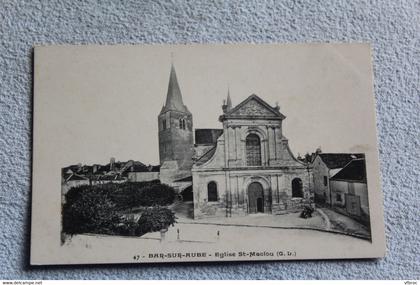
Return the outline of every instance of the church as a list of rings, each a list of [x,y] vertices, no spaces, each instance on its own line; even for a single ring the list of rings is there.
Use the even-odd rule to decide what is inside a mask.
[[[302,210],[304,206],[314,206],[312,171],[311,167],[295,158],[289,147],[287,138],[283,135],[282,124],[286,117],[280,111],[279,107],[270,105],[254,93],[234,107],[229,94],[223,104],[219,120],[221,125],[220,129],[193,129],[193,116],[184,103],[174,66],[172,64],[166,101],[158,116],[160,171],[159,177],[162,182],[171,185],[180,192],[192,188],[194,211],[194,218],[244,216],[257,213],[280,214]]]

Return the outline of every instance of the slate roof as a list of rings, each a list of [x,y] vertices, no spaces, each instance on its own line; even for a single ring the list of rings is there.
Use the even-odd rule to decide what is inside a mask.
[[[350,162],[341,170],[333,176],[330,180],[335,181],[341,181],[356,182],[365,183],[367,182],[366,175],[366,169],[365,160],[366,159],[363,158],[359,159],[355,159]]]
[[[218,139],[223,132],[223,129],[195,129],[195,144],[199,145],[212,144],[216,144]]]
[[[198,166],[202,165],[208,161],[212,158],[216,150],[216,146],[215,146],[210,149],[204,154],[195,161],[195,164]]]
[[[322,160],[327,166],[329,169],[333,169],[342,168],[346,165],[352,160],[356,158],[364,158],[364,154],[360,153],[354,153],[356,154],[348,153],[322,153],[318,154]]]
[[[125,162],[114,162],[114,171],[111,171],[109,163],[105,165],[93,164],[97,167],[97,171],[94,172],[94,165],[73,165],[66,167],[62,167],[62,177],[65,181],[74,180],[80,180],[89,179],[85,177],[88,176],[93,179],[106,180],[111,180],[113,179],[118,180],[120,175],[127,176],[127,172],[159,172],[161,166],[146,165],[138,161],[133,161],[132,160]]]
[[[88,180],[88,178],[81,175],[75,174],[71,174],[70,176],[66,178],[66,181],[77,181]]]
[[[183,103],[181,90],[179,86],[178,82],[174,65],[172,63],[171,68],[170,75],[167,94],[166,101],[166,102],[161,111],[161,113],[163,113],[170,110],[178,111],[188,113],[190,113],[188,109]]]
[[[157,172],[160,170],[160,166],[158,165],[159,166],[146,165],[138,161],[134,161],[129,165],[125,166],[126,168],[125,172]],[[130,163],[130,161],[126,163]]]
[[[149,168],[145,165],[143,163],[137,162],[133,162],[133,164],[127,167],[127,172],[148,172],[149,170]]]

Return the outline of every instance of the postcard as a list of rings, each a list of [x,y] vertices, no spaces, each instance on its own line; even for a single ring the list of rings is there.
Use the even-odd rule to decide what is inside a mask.
[[[31,265],[70,264],[134,263],[379,258],[386,254],[377,142],[371,49],[369,44],[349,44],[322,44],[136,45],[36,46],[34,60],[34,109],[31,250]]]

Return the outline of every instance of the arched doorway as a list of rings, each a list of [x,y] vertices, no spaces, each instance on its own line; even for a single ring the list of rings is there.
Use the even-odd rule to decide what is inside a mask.
[[[182,197],[183,201],[193,201],[193,193],[192,186],[189,186],[186,188],[180,193]]]
[[[252,182],[248,187],[248,197],[249,209],[249,213],[263,213],[264,211],[264,193],[262,185],[258,182]]]

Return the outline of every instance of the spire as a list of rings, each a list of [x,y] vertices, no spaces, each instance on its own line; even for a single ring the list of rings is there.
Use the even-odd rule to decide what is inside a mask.
[[[232,102],[230,96],[230,90],[228,86],[228,91],[227,98],[228,99],[224,100],[223,101],[222,109],[224,113],[225,113],[229,112],[232,108]]]
[[[172,110],[184,112],[188,112],[188,110],[184,104],[183,103],[181,91],[178,82],[174,65],[172,62],[171,67],[168,88],[165,106],[162,110],[162,112],[169,110]]]
[[[230,95],[230,89],[228,86],[228,91],[226,103],[228,112],[232,107],[232,103]]]

